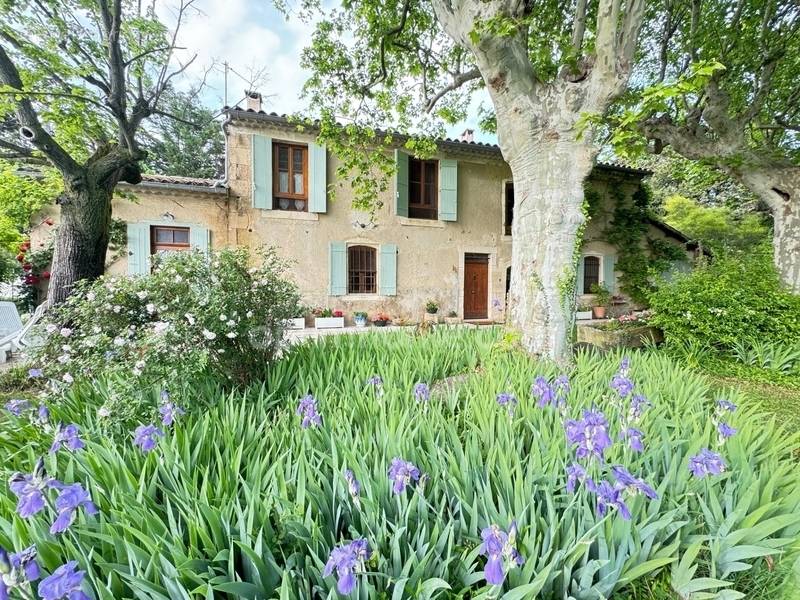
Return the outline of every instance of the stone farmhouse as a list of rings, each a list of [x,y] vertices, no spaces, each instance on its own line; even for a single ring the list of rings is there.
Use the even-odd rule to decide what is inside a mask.
[[[465,320],[503,321],[510,274],[514,196],[511,172],[497,146],[472,141],[470,135],[440,141],[435,158],[420,161],[396,149],[397,173],[373,218],[352,208],[350,187],[334,181],[338,159],[315,142],[314,132],[301,132],[283,116],[262,112],[259,97],[253,95],[246,108],[234,107],[226,110],[226,176],[221,181],[147,174],[139,186],[119,186],[137,200],[121,197],[114,200],[113,215],[127,223],[127,252],[110,264],[110,273],[148,273],[150,256],[157,252],[235,246],[274,246],[292,265],[293,275],[307,305],[342,310],[350,318],[354,311],[385,312],[394,318],[418,320],[428,299],[438,301],[441,315],[452,311]],[[578,277],[579,301],[590,302],[589,289],[595,282],[618,294],[617,249],[603,239],[620,189],[628,200],[648,172],[620,165],[598,163],[588,183],[602,199],[584,234]],[[681,233],[653,219],[646,237],[668,240],[686,250],[687,262],[696,250]]]

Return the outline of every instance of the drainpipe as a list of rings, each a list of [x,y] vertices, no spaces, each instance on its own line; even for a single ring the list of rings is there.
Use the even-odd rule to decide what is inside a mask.
[[[226,115],[221,125],[224,138],[224,174],[222,179],[215,181],[212,185],[213,188],[222,187],[226,189],[226,242],[230,246],[231,238],[230,225],[231,221],[230,208],[231,203],[230,190],[228,185],[229,181],[229,146],[228,125],[232,119],[230,112],[226,110]]]

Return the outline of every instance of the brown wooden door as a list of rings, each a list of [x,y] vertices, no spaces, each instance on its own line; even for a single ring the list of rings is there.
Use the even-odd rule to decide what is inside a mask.
[[[469,255],[465,256],[464,303],[464,319],[486,319],[488,315],[488,255]]]

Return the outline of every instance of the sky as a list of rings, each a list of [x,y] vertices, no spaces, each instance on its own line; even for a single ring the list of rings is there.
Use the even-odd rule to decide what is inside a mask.
[[[300,68],[300,58],[303,48],[310,44],[314,23],[305,23],[295,14],[288,19],[268,0],[197,0],[195,6],[198,10],[189,16],[182,26],[178,41],[185,49],[181,58],[185,60],[197,53],[197,57],[187,71],[182,85],[188,86],[205,78],[206,86],[202,99],[209,108],[216,111],[224,105],[225,89],[222,63],[228,62],[228,104],[244,103],[244,91],[255,72],[266,71],[266,80],[262,80],[256,87],[264,96],[263,107],[267,112],[288,113],[302,112],[308,109],[305,101],[300,98],[302,87],[310,73]],[[466,121],[448,129],[448,136],[456,137],[467,127],[476,129],[476,140],[495,142],[493,136],[479,133],[477,111],[480,101],[476,99]],[[160,17],[167,23],[174,22],[174,0],[165,0],[157,5]]]

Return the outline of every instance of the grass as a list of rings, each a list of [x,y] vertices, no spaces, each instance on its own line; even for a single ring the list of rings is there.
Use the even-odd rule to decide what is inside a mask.
[[[642,423],[648,450],[633,456],[617,444],[608,458],[647,478],[658,488],[659,500],[630,499],[634,521],[596,517],[593,497],[582,491],[576,497],[564,492],[564,466],[573,460],[557,412],[535,407],[528,392],[533,375],[555,376],[559,370],[499,345],[497,331],[439,331],[416,338],[405,332],[332,337],[294,349],[255,386],[230,392],[211,385],[197,387],[196,408],[147,456],[131,446],[128,430],[116,437],[96,412],[103,395],[80,386],[53,408],[54,418],[83,425],[87,451],[47,457],[48,472],[66,480],[84,482],[100,506],[101,516],[77,521],[72,537],[52,538],[44,518],[26,521],[12,516],[14,501],[0,485],[0,545],[37,543],[47,570],[74,556],[88,569],[99,598],[335,598],[334,579],[321,577],[322,567],[333,545],[363,534],[377,552],[359,583],[360,597],[489,598],[495,592],[482,584],[483,558],[477,554],[482,527],[520,520],[519,548],[529,560],[508,575],[520,598],[536,597],[539,585],[544,598],[612,596],[615,600],[674,600],[667,575],[690,536],[703,535],[734,547],[756,529],[767,533],[746,547],[781,547],[797,534],[798,477],[788,456],[798,439],[754,424],[757,410],[734,391],[730,398],[744,405],[732,422],[742,430],[723,450],[732,470],[718,479],[697,482],[687,477],[687,458],[714,437],[709,418],[715,396],[708,381],[661,354],[633,354],[633,376],[639,389],[656,404]],[[619,413],[607,386],[621,355],[581,354],[572,377],[571,417],[593,404],[603,408],[614,424]],[[49,435],[2,415],[0,419],[0,446],[7,470],[26,470],[49,445]],[[787,563],[770,572],[764,559],[754,559],[755,568],[742,575],[724,574],[725,551],[714,553],[715,577],[728,577],[748,599],[774,600]],[[387,465],[395,455],[414,462],[429,478],[423,486],[393,497],[386,477]],[[310,391],[317,397],[324,422],[320,429],[301,430],[294,412],[298,398]],[[411,392],[416,381],[442,382],[429,406],[416,403]],[[360,506],[353,505],[340,474],[351,467],[362,484]],[[512,420],[493,398],[499,391],[513,392],[521,400]],[[374,373],[384,377],[383,396],[363,384]]]

